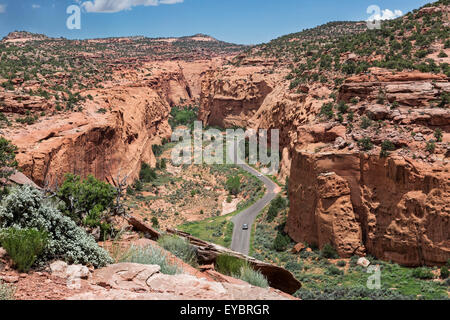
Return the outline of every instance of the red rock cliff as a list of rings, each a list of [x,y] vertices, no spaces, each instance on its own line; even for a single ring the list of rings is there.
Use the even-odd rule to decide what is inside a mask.
[[[295,240],[318,245],[322,247],[327,243],[332,244],[341,256],[349,256],[366,252],[384,260],[391,260],[400,264],[410,266],[444,264],[450,257],[450,210],[447,206],[450,202],[450,182],[448,178],[449,164],[443,167],[430,168],[419,163],[394,157],[387,159],[355,153],[335,154],[315,154],[295,151],[292,159],[289,192],[291,207],[285,231]]]

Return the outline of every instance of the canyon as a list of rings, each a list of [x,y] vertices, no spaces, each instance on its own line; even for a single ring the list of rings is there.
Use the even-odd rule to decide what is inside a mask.
[[[204,35],[183,38],[153,39],[127,38],[83,41],[57,40],[26,33],[11,34],[2,41],[3,46],[17,46],[19,51],[32,43],[49,52],[68,43],[79,48],[69,57],[74,61],[89,61],[91,65],[82,67],[94,71],[77,78],[74,67],[37,75],[35,80],[26,79],[26,71],[19,73],[12,79],[2,78],[3,87],[0,91],[0,112],[6,116],[0,134],[18,147],[17,158],[21,173],[40,187],[59,186],[66,173],[73,173],[85,178],[90,174],[113,185],[126,176],[130,185],[138,179],[143,162],[155,167],[158,163],[152,147],[170,139],[172,132],[169,122],[172,107],[198,107],[198,118],[206,126],[226,128],[280,129],[281,168],[275,178],[288,187],[289,211],[283,230],[293,241],[323,248],[330,244],[342,258],[369,256],[411,267],[444,265],[450,258],[450,90],[448,33],[445,38],[434,37],[425,53],[417,38],[410,43],[415,65],[392,67],[386,57],[396,44],[412,35],[412,31],[402,32],[393,22],[385,55],[375,50],[365,55],[364,45],[368,41],[360,23],[331,24],[277,39],[267,44],[251,47],[228,44]],[[426,24],[425,17],[440,21],[444,31],[449,29],[449,5],[438,3],[434,9],[425,8],[395,21],[407,25],[410,19]],[[231,293],[234,298],[245,298],[236,285],[217,285],[217,293],[188,296],[221,299]],[[182,281],[187,288],[192,285],[204,286],[203,280],[191,278],[176,279],[159,275],[150,279],[158,283]],[[359,40],[351,52],[347,47],[336,49],[335,35],[341,33]],[[59,110],[60,102],[71,102],[74,92],[54,89],[69,84],[77,90],[80,97],[72,110]],[[266,298],[286,298],[281,293],[245,287],[246,292]],[[96,291],[78,294],[72,299],[91,299],[106,292],[97,286]],[[117,296],[138,299],[139,294],[117,291]],[[148,284],[138,283],[145,288],[145,298],[154,299]],[[129,48],[141,41],[146,42],[137,52]],[[29,125],[23,123],[23,116],[34,117]],[[380,33],[369,39],[375,43],[377,37],[389,38]],[[123,57],[125,49],[134,53]],[[116,269],[113,276],[122,281]]]

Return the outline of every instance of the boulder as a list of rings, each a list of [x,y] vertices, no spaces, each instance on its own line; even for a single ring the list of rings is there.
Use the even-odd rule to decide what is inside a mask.
[[[292,250],[292,253],[296,254],[301,252],[301,251],[305,249],[305,245],[303,243],[299,243],[295,245]]]
[[[88,279],[90,275],[90,273],[89,269],[85,266],[81,265],[69,265],[65,262],[61,261],[55,261],[57,262],[53,262],[50,266],[51,274],[58,277],[66,279],[66,278],[71,279]]]
[[[64,278],[66,276],[66,272],[68,267],[68,265],[66,262],[62,261],[56,261],[50,264],[50,266],[51,274],[56,276]]]
[[[358,265],[366,268],[370,265],[370,261],[366,258],[362,257],[358,259],[357,264]]]

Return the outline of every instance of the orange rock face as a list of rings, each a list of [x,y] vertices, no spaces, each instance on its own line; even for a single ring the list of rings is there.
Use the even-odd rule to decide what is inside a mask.
[[[128,87],[124,86],[97,92],[93,102],[88,102],[83,112],[65,114],[49,117],[37,123],[18,130],[7,129],[4,135],[20,148],[17,157],[21,171],[39,185],[47,183],[53,184],[62,181],[64,174],[73,173],[83,176],[93,174],[99,179],[112,182],[119,172],[122,176],[129,175],[130,180],[137,178],[142,160],[151,164],[154,158],[151,148],[153,144],[157,144],[160,137],[170,137],[171,130],[167,122],[169,111],[169,105],[153,90],[143,87]],[[104,114],[97,111],[101,108],[111,111]]]
[[[328,243],[333,245],[341,256],[347,257],[356,254],[369,253],[380,259],[389,260],[409,266],[444,264],[450,257],[450,212],[448,205],[450,198],[450,184],[448,178],[449,165],[431,169],[413,161],[393,158],[387,160],[355,153],[335,154],[314,154],[298,151],[294,153],[291,166],[290,187],[289,191],[291,207],[287,223],[286,230],[295,241],[315,244],[321,247]]]
[[[414,107],[422,106],[429,106],[431,101],[438,100],[442,93],[450,91],[450,84],[445,75],[440,75],[418,72],[419,71],[394,73],[387,70],[375,68],[371,68],[371,74],[367,75],[361,75],[348,78],[341,88],[339,98],[340,100],[349,101],[351,98],[358,97],[363,100],[377,100],[381,93],[389,102],[397,102],[401,104]]]

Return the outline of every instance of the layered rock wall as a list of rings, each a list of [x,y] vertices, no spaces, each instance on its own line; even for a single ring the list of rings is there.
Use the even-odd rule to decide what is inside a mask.
[[[291,208],[285,229],[294,240],[317,245],[321,247],[328,243],[333,245],[341,256],[349,256],[366,252],[380,259],[389,260],[409,266],[444,264],[450,257],[450,210],[447,206],[450,202],[450,182],[448,178],[449,165],[443,168],[431,170],[415,162],[398,158],[381,159],[377,157],[354,153],[338,154],[313,154],[296,150],[292,159],[289,192]]]

